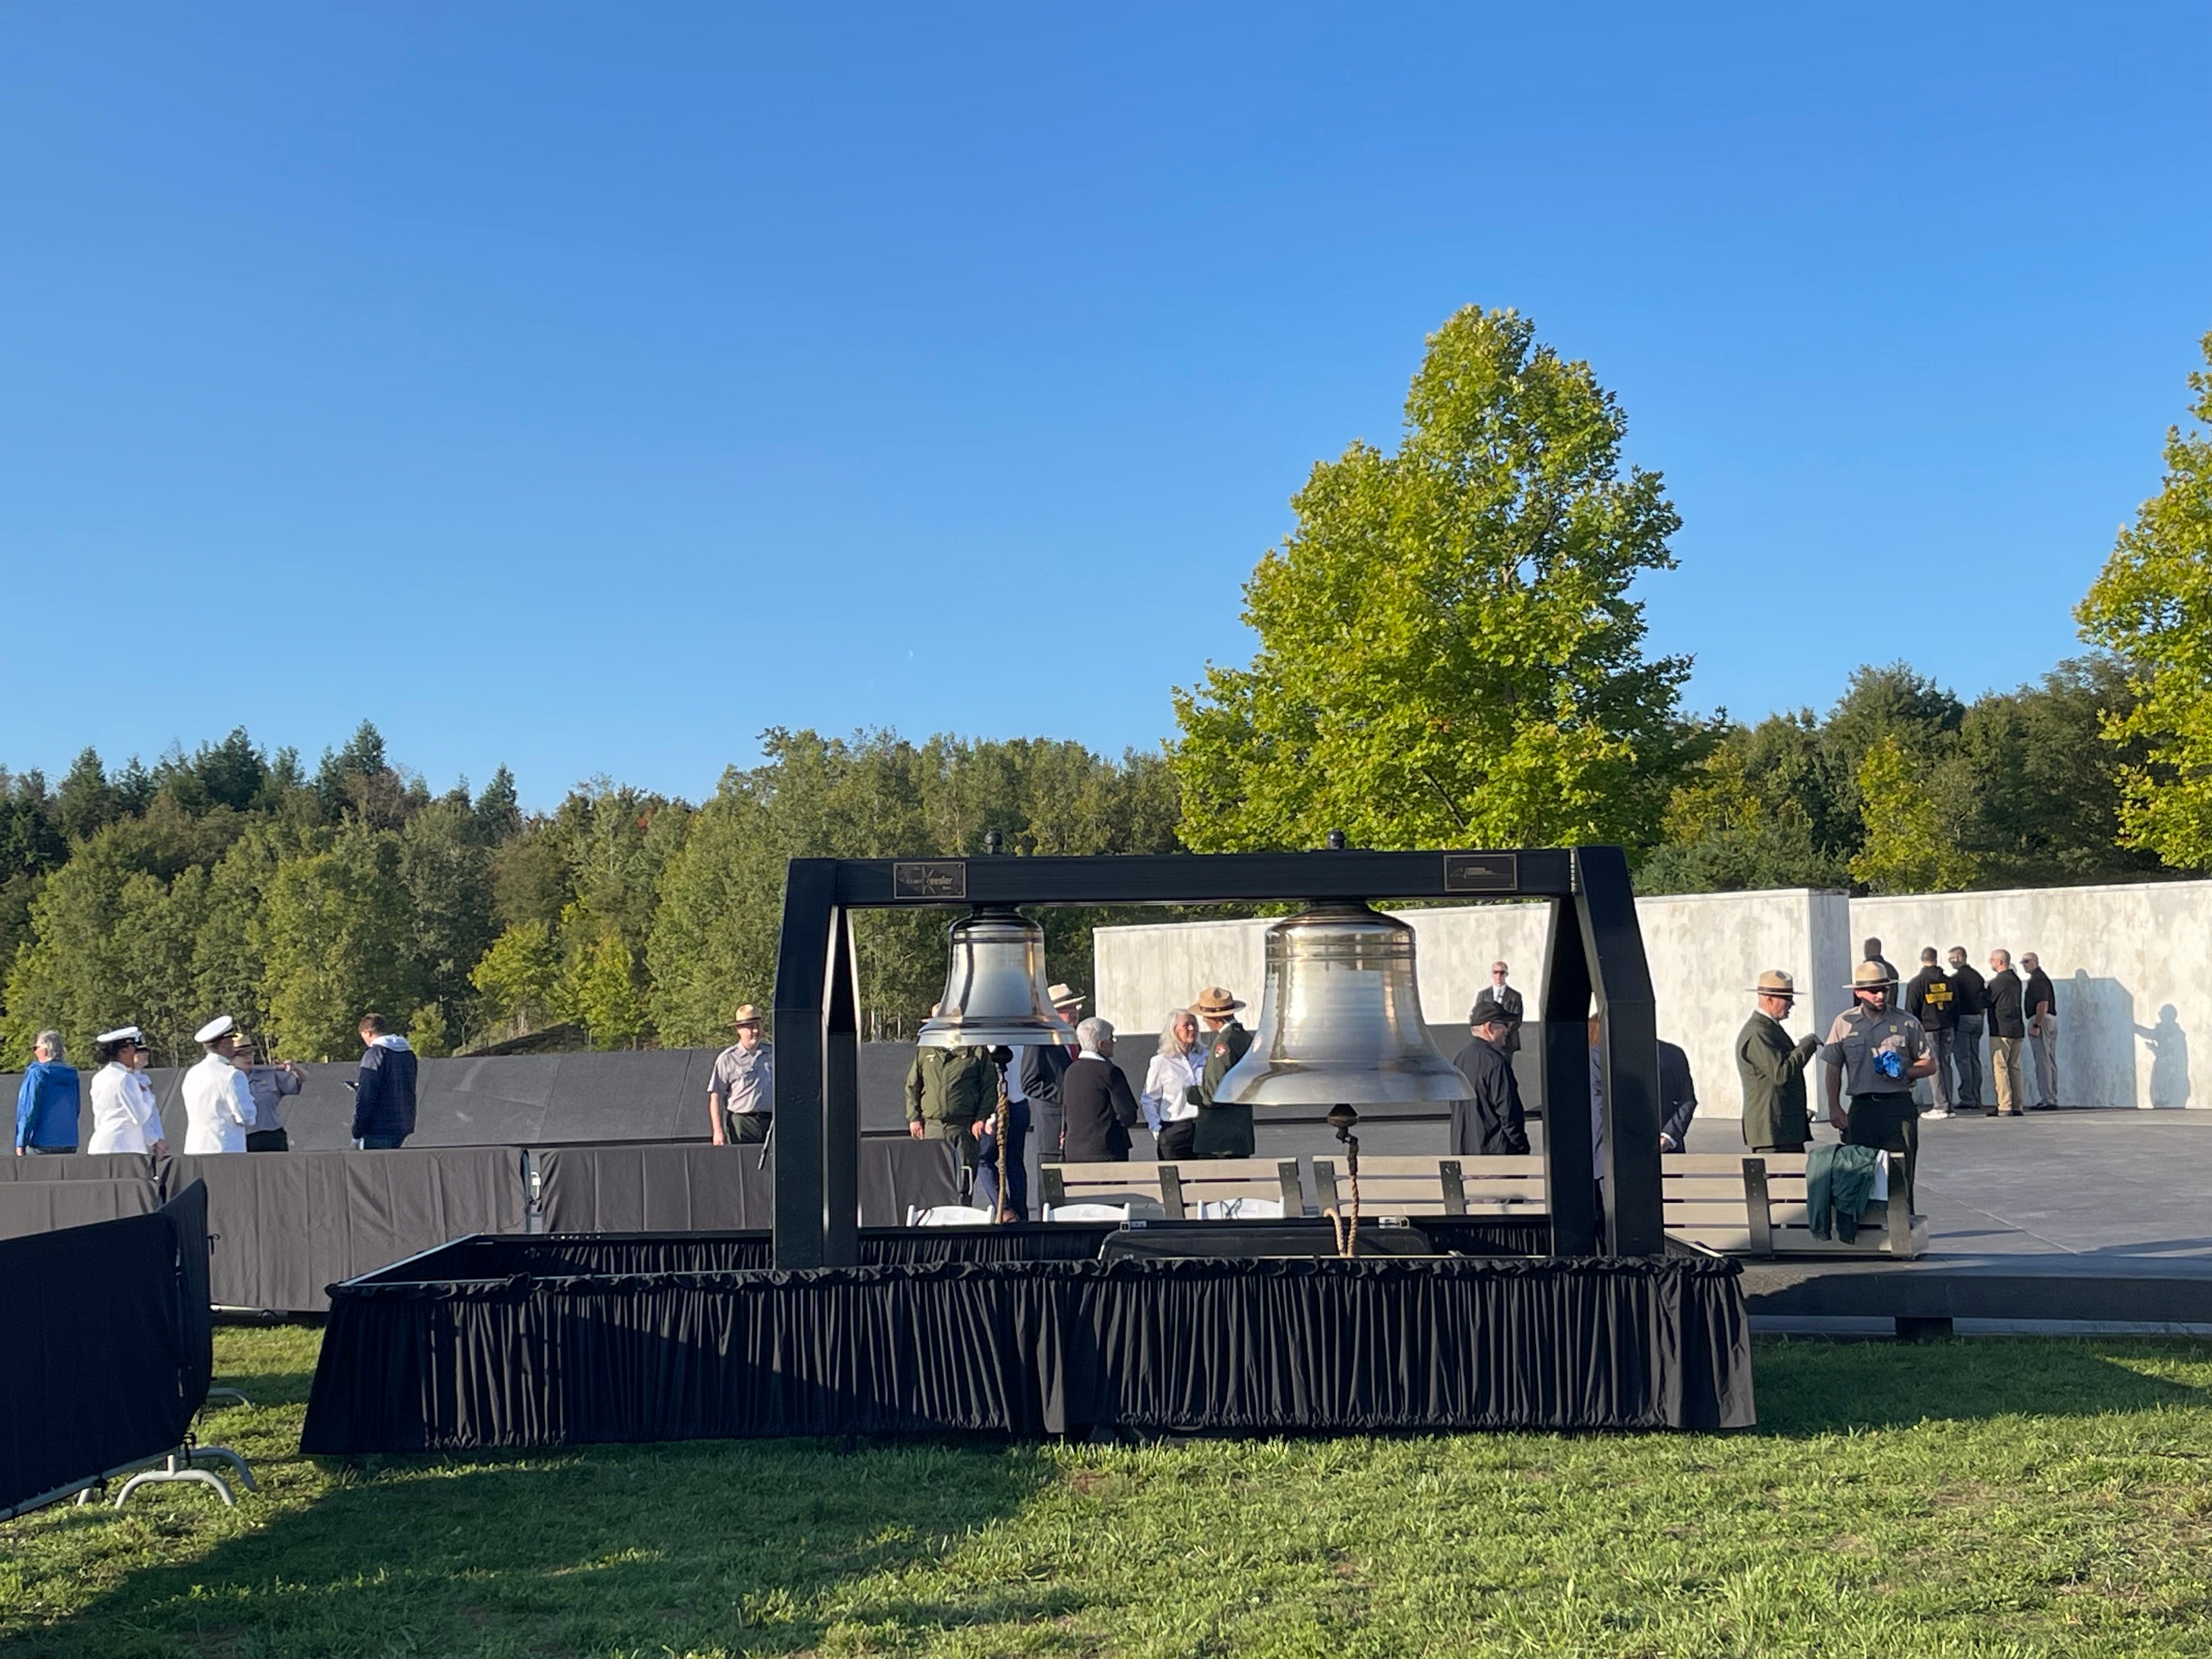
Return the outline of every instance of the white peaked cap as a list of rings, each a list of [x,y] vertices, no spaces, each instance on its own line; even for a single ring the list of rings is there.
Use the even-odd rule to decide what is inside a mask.
[[[102,1044],[128,1041],[136,1043],[143,1042],[143,1033],[140,1027],[131,1024],[100,1033],[95,1039],[96,1043]]]
[[[235,1030],[235,1022],[232,1016],[224,1014],[216,1017],[198,1030],[194,1035],[194,1041],[203,1043],[213,1042]]]

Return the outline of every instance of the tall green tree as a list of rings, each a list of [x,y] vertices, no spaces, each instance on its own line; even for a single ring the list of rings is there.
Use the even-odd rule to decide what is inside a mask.
[[[2085,636],[2116,656],[2127,672],[2135,702],[2107,721],[2107,736],[2117,744],[2140,744],[2140,757],[2121,763],[2120,832],[2126,844],[2154,852],[2171,866],[2195,869],[2212,868],[2212,332],[2200,342],[2207,368],[2191,374],[2191,414],[2205,428],[2168,428],[2162,490],[2140,507],[2134,526],[2122,531],[2106,566],[2076,611]]]
[[[1620,465],[1625,418],[1585,363],[1561,359],[1517,313],[1468,307],[1433,334],[1406,405],[1405,434],[1395,454],[1355,441],[1337,461],[1319,464],[1292,501],[1298,524],[1247,583],[1244,617],[1260,638],[1249,668],[1210,667],[1201,686],[1176,692],[1183,840],[1197,850],[1316,846],[1331,828],[1376,848],[1651,841],[1681,757],[1675,714],[1687,659],[1645,656],[1644,608],[1629,592],[1639,574],[1673,567],[1667,540],[1680,526],[1657,474]]]
[[[1970,886],[1977,873],[1974,860],[1958,847],[1933,791],[1894,732],[1881,738],[1869,748],[1856,777],[1868,826],[1863,845],[1849,864],[1852,877],[1871,892],[1881,894],[1944,892]]]
[[[274,873],[266,900],[264,958],[271,985],[268,998],[273,1036],[292,1057],[305,1060],[340,1059],[358,1048],[356,1030],[360,1016],[373,1010],[404,1022],[422,1003],[422,975],[412,952],[412,919],[401,870],[402,849],[397,835],[356,820],[342,830],[327,850],[286,860]]]

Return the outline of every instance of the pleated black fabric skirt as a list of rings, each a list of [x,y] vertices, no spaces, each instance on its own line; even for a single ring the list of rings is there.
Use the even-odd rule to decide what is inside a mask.
[[[1490,1429],[1712,1429],[1754,1420],[1747,1320],[1736,1263],[1723,1260],[1450,1257],[894,1262],[815,1270],[574,1271],[434,1279],[442,1252],[408,1266],[416,1278],[337,1285],[301,1444],[308,1453],[357,1454],[709,1437],[969,1432],[1023,1437],[1108,1431],[1264,1434]],[[639,1240],[584,1242],[636,1255]]]

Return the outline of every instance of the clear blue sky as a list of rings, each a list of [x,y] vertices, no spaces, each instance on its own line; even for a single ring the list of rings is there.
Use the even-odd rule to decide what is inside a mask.
[[[2030,678],[2075,647],[2069,611],[2159,472],[2159,447],[2212,316],[2211,10],[2198,5],[1833,8],[866,8],[474,4],[9,7],[0,21],[0,552],[15,604],[0,665],[0,762],[58,770],[88,740],[113,760],[248,728],[313,755],[368,715],[436,787],[511,762],[533,804],[596,772],[697,797],[771,725],[1065,736],[1115,750],[1170,731],[1170,688],[1249,653],[1238,592],[1311,465],[1358,437],[1390,443],[1425,332],[1462,303],[1517,307],[1623,399],[1634,461],[1662,471],[1683,519],[1680,570],[1648,582],[1654,647],[1696,653],[1692,702],[1745,714],[1832,701],[1853,665],[1903,656],[1966,694]]]

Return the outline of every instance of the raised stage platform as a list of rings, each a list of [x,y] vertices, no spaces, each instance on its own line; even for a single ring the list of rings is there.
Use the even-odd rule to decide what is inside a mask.
[[[1453,1242],[1480,1247],[1480,1225],[1422,1242],[1429,1255],[1320,1255],[1326,1225],[1227,1223],[1196,1225],[1212,1248],[1249,1229],[1253,1256],[1137,1254],[1166,1231],[1068,1226],[866,1231],[860,1267],[764,1271],[765,1239],[744,1234],[466,1239],[335,1287],[301,1443],[306,1452],[346,1455],[668,1439],[836,1434],[1275,1434],[1514,1429],[1714,1429],[1754,1421],[1747,1322],[1736,1263],[1714,1258],[1607,1260],[1448,1253]]]

